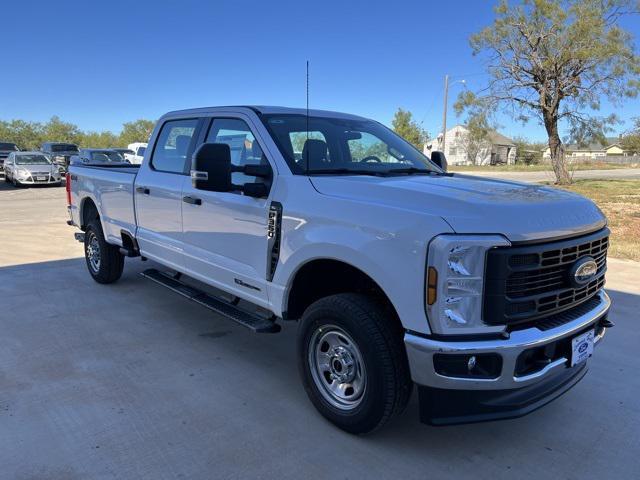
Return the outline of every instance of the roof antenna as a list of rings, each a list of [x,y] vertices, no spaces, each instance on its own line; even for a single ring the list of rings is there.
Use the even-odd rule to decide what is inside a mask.
[[[306,141],[305,145],[307,146],[306,165],[306,174],[309,175],[309,158],[310,150],[308,142],[309,140],[309,62],[307,59],[306,64]]]

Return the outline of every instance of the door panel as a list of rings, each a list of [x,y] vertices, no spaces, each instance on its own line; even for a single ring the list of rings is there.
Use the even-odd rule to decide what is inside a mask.
[[[185,259],[187,273],[200,280],[266,307],[268,301],[266,288],[268,249],[267,229],[269,200],[247,197],[238,192],[211,192],[194,189],[191,182],[184,182],[183,197],[200,198],[201,205],[182,203]],[[205,142],[214,143],[227,143],[231,149],[232,162],[236,165],[259,164],[269,164],[246,121],[238,118],[220,118],[213,120]],[[233,184],[260,181],[254,177],[248,177],[241,173],[233,173]]]
[[[182,194],[183,184],[190,179],[186,174],[188,159],[193,149],[197,135],[199,119],[179,119],[167,121],[162,127],[155,144],[154,150],[147,165],[142,166],[136,178],[134,195],[138,228],[137,237],[142,254],[180,271],[184,269],[182,238]]]
[[[142,254],[178,270],[184,267],[182,243],[182,194],[183,183],[190,178],[183,175],[147,170],[138,174],[134,191],[138,229],[137,237],[140,248]]]
[[[231,193],[209,192],[194,189],[189,181],[184,183],[183,196],[201,199],[202,203],[198,205],[183,203],[182,211],[183,221],[185,264],[188,274],[200,280],[245,298],[261,303],[266,300],[267,236],[268,201],[264,199],[256,199]]]

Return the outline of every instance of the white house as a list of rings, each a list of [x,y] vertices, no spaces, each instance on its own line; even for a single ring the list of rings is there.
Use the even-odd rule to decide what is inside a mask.
[[[436,138],[427,141],[424,147],[424,154],[430,157],[431,151],[440,151],[444,152],[449,165],[493,165],[501,163],[511,164],[515,163],[516,153],[516,146],[511,139],[495,131],[489,131],[487,139],[478,145],[474,145],[469,141],[468,130],[464,125],[457,125],[446,132],[445,145],[442,145],[443,135],[439,134]]]
[[[568,144],[564,145],[565,152],[565,156],[577,159],[591,160],[595,160],[609,156],[626,156],[629,154],[622,148],[619,137],[612,137],[610,138],[606,138],[605,144],[603,145],[597,142],[582,146],[577,144]],[[547,147],[543,152],[543,160],[550,160],[550,149]]]

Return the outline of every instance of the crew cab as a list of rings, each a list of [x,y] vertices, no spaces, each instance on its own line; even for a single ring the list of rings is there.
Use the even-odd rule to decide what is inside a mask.
[[[71,225],[79,226],[89,273],[99,283],[115,282],[121,276],[125,258],[142,257],[158,264],[142,273],[146,278],[259,333],[277,333],[284,321],[297,321],[297,359],[303,386],[317,410],[337,426],[354,434],[374,431],[403,410],[416,384],[422,422],[440,425],[510,418],[527,414],[569,390],[586,374],[590,357],[612,323],[607,318],[611,302],[604,288],[609,231],[603,213],[585,197],[548,187],[448,173],[442,153],[435,151],[430,159],[382,124],[359,116],[316,110],[248,106],[192,109],[168,113],[158,121],[140,166],[123,164],[73,164],[69,169],[67,189]]]

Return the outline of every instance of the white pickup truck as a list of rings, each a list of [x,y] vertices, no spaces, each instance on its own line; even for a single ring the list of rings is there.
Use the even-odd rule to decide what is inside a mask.
[[[406,407],[414,382],[418,388],[421,421],[439,425],[511,418],[529,413],[567,391],[586,374],[588,359],[612,323],[607,318],[611,302],[603,288],[609,232],[605,217],[592,202],[576,194],[545,187],[447,173],[443,156],[435,152],[430,159],[380,123],[350,114],[273,107],[250,106],[205,108],[171,112],[158,121],[141,165],[71,165],[67,183],[70,224],[80,228],[89,272],[96,282],[111,283],[121,276],[125,256],[153,260],[157,265],[142,275],[256,332],[279,332],[282,321],[298,321],[298,363],[304,389],[319,412],[340,428],[353,433],[367,433],[379,427]]]

